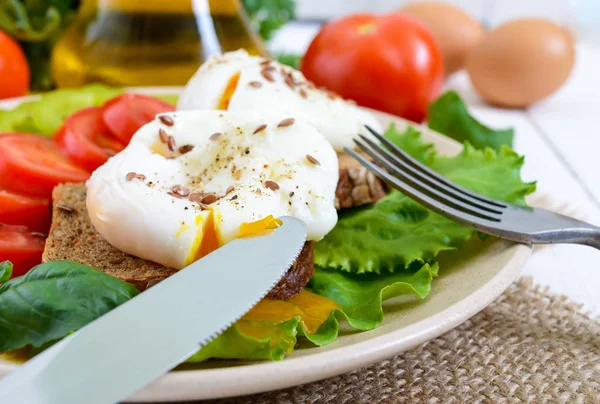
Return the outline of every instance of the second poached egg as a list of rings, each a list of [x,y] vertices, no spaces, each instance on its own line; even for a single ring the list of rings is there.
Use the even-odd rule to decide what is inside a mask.
[[[178,110],[216,109],[233,111],[250,110],[262,111],[267,110],[280,111],[284,114],[302,118],[319,130],[337,151],[341,152],[344,146],[354,148],[353,138],[358,134],[370,136],[364,125],[368,125],[381,133],[379,122],[369,112],[330,92],[317,88],[304,77],[302,73],[287,66],[260,57],[250,56],[244,49],[212,57],[203,64],[188,83],[180,97],[178,105]]]

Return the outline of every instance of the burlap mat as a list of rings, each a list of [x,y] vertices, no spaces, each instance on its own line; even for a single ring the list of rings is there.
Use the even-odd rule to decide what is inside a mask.
[[[580,311],[580,306],[571,302],[567,298],[550,294],[547,289],[534,286],[530,278],[523,278],[510,287],[500,298],[483,311],[454,330],[415,349],[369,367],[326,380],[279,391],[233,399],[216,401],[211,403],[400,403],[404,402],[427,403],[543,403],[600,403],[600,319],[594,319]]]

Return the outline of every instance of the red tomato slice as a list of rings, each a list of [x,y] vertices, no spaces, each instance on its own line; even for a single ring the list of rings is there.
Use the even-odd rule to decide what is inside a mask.
[[[102,118],[102,109],[98,107],[84,108],[68,117],[64,124],[54,136],[54,140],[59,150],[67,157],[77,165],[89,171],[93,171],[102,165],[113,155],[124,149],[124,145],[111,135],[107,134],[108,130],[104,124]]]
[[[6,190],[0,190],[0,223],[25,226],[32,231],[45,233],[49,231],[51,220],[50,199],[31,196],[16,193]]]
[[[13,264],[13,277],[24,275],[27,272],[33,267],[41,263],[41,259],[45,243],[44,237],[33,235],[25,226],[13,226],[0,224],[0,262],[7,260]]]
[[[123,94],[108,101],[103,107],[103,121],[109,129],[111,133],[123,143],[128,144],[131,138],[137,131],[141,127],[154,119],[157,114],[164,112],[168,112],[176,110],[173,106],[159,99],[137,94]]]
[[[90,173],[74,165],[61,154],[52,139],[30,134],[17,134],[11,133],[0,135],[0,187],[12,191],[49,198],[54,187],[60,183],[73,182],[82,182],[90,178]]]

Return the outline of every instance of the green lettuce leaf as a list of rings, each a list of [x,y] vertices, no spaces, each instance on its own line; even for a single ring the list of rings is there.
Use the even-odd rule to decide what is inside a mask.
[[[361,276],[333,271],[317,269],[307,289],[318,295],[326,297],[338,303],[342,310],[333,310],[326,321],[322,324],[316,333],[310,334],[303,328],[300,316],[281,323],[241,320],[203,348],[187,362],[199,362],[210,358],[251,360],[256,359],[281,360],[295,348],[298,336],[303,336],[310,342],[319,346],[327,345],[337,339],[340,319],[344,319],[353,327],[360,330],[369,330],[378,327],[383,320],[382,302],[393,297],[410,294],[424,300],[430,292],[432,279],[437,276],[438,266],[425,264],[404,272],[382,276]],[[246,334],[243,329],[251,329],[253,334],[259,333],[260,338]]]
[[[93,84],[82,88],[57,90],[43,94],[39,100],[26,102],[11,110],[0,110],[0,133],[7,132],[30,133],[51,136],[57,131],[69,115],[83,108],[102,105],[109,99],[120,94],[123,90],[97,84]]]
[[[507,146],[502,146],[498,153],[491,149],[478,150],[466,142],[461,154],[452,158],[438,155],[434,151],[426,163],[430,167],[452,181],[466,188],[489,197],[511,203],[525,205],[525,196],[535,191],[535,183],[528,183],[521,181],[520,170],[524,163],[524,157],[520,156]]]
[[[11,278],[13,269],[13,264],[9,261],[5,261],[1,263],[0,264],[0,284],[7,281]]]
[[[0,133],[16,132],[19,133],[40,133],[32,121],[32,110],[36,102],[34,101],[29,102],[25,102],[11,110],[0,110]]]
[[[51,343],[63,338],[128,300],[138,294],[137,289],[131,285],[87,266],[68,261],[52,261],[35,267],[25,275],[10,280],[0,285],[0,352],[29,346],[40,347]]]
[[[242,320],[237,324],[235,324],[218,337],[199,350],[196,354],[189,358],[187,362],[199,362],[210,358],[229,359],[264,360],[282,360],[286,355],[292,351],[297,341],[297,332],[300,325],[300,321],[298,317],[279,324],[264,322],[249,322]],[[260,329],[265,336],[261,338],[256,338],[248,335],[243,332],[239,323],[254,323],[244,325]]]
[[[464,103],[455,91],[449,91],[441,96],[429,106],[428,120],[428,124],[430,128],[462,143],[466,141],[472,144],[475,148],[481,149],[488,147],[500,152],[502,146],[507,146],[512,147],[514,132],[513,128],[498,130],[494,130],[482,124],[470,115]]]
[[[384,136],[397,146],[404,150],[414,158],[425,164],[435,150],[433,144],[425,143],[422,138],[419,130],[412,126],[408,126],[404,132],[399,131],[393,123],[385,132]]]
[[[403,270],[413,262],[430,262],[439,252],[457,248],[474,233],[470,228],[461,225],[427,209],[398,191],[394,191],[369,208],[342,214],[335,228],[321,241],[315,244],[315,264],[323,268],[346,271],[359,274],[366,273],[384,274]]]
[[[383,320],[384,314],[382,308],[382,301],[398,296],[407,295],[414,295],[421,299],[426,298],[430,292],[432,279],[436,277],[439,269],[438,263],[417,266],[418,270],[412,270],[380,276],[369,274],[360,275],[344,273],[337,271],[317,269],[308,287],[312,292],[335,301],[341,306],[343,315],[351,326],[360,330],[370,330],[379,326]]]
[[[321,241],[315,244],[315,263],[320,267],[356,273],[375,273],[380,274],[401,271],[415,261],[420,262],[430,262],[442,251],[455,249],[475,234],[474,230],[446,218],[425,208],[395,190],[373,205],[366,208],[341,214],[336,227]],[[525,204],[524,197],[535,190],[535,184],[522,182],[520,172],[524,159],[506,146],[497,153],[491,149],[477,150],[467,143],[460,155],[453,157],[438,156],[431,146],[423,142],[414,128],[400,134],[394,125],[386,131],[386,137],[439,173],[465,187],[490,197],[512,203]]]
[[[31,117],[37,133],[47,136],[52,136],[60,127],[68,116],[77,111],[83,108],[102,105],[108,100],[120,94],[124,90],[109,87],[97,84],[93,84],[79,89],[66,89],[53,91],[42,95],[41,99],[32,107],[31,113]]]

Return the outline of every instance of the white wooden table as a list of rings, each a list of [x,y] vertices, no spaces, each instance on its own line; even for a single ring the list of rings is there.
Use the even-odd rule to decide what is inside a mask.
[[[600,109],[600,47],[579,43],[577,50],[577,62],[572,76],[563,88],[546,100],[525,111],[494,108],[484,103],[476,94],[464,72],[460,72],[449,78],[446,88],[457,90],[469,105],[472,113],[486,125],[497,128],[514,127],[516,131],[514,149],[526,157],[523,173],[524,180],[538,180],[538,189],[533,204],[546,206],[600,225],[600,181],[597,177],[600,173]],[[556,245],[536,249],[523,274],[532,276],[537,283],[549,286],[554,292],[566,295],[573,300],[584,304],[584,309],[600,316],[600,252],[590,247],[571,245]],[[271,46],[274,51],[284,51],[302,53],[318,30],[318,25],[291,24],[278,33]]]

